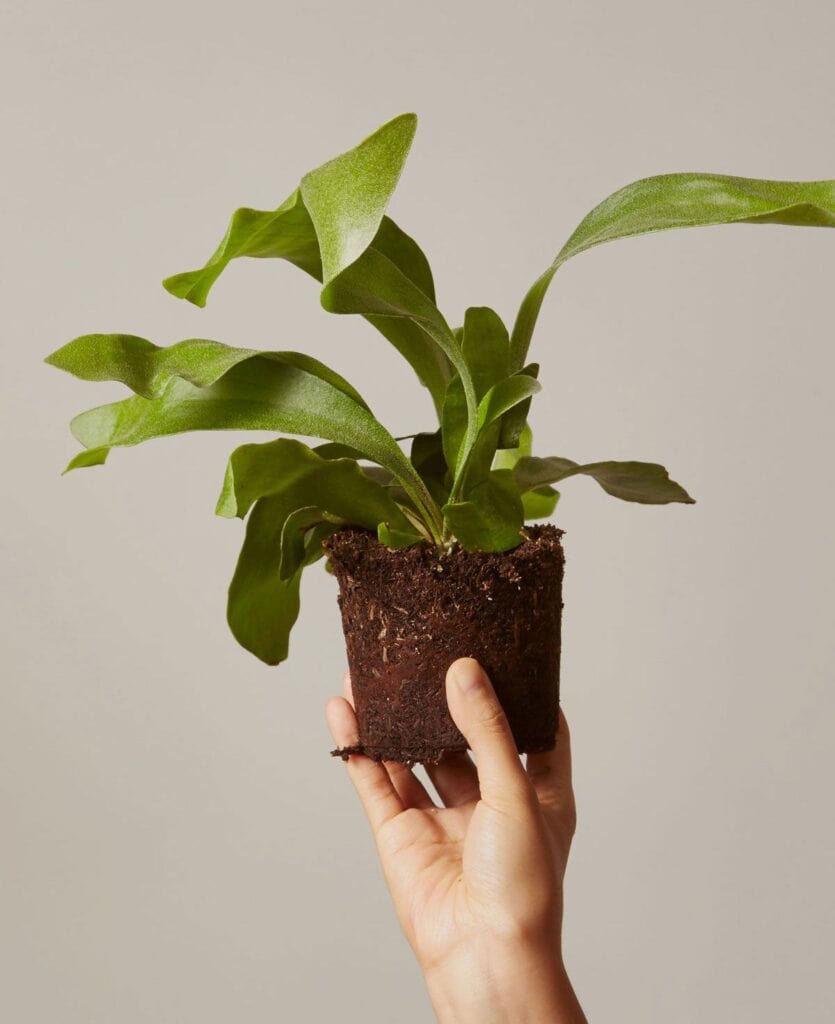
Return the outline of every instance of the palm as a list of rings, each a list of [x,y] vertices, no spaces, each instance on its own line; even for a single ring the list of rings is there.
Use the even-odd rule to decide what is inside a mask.
[[[426,770],[442,802],[439,807],[411,770],[402,764],[376,765],[364,758],[355,767],[366,774],[366,787],[394,788],[398,801],[374,830],[382,864],[404,933],[423,964],[444,957],[454,946],[471,938],[478,929],[503,924],[502,918],[526,919],[544,912],[558,921],[561,902],[548,897],[558,892],[573,830],[573,801],[569,779],[565,778],[567,761],[555,767],[551,753],[528,757],[529,798],[509,808],[494,806],[482,799],[475,765],[467,754],[454,754]],[[351,743],[356,729],[349,683],[346,679],[346,695],[336,728]]]
[[[404,932],[420,958],[442,953],[445,942],[457,933],[470,917],[460,882],[463,876],[463,858],[468,819],[472,813],[472,805],[465,808],[408,808],[383,827],[377,838],[386,878],[393,895]]]
[[[528,756],[525,768],[519,760],[508,723],[485,675],[477,663],[463,659],[453,665],[447,680],[447,699],[452,717],[476,753],[478,768],[467,753],[455,753],[425,769],[440,799],[437,804],[409,767],[395,763],[376,763],[366,756],[350,753],[347,770],[368,816],[401,926],[427,977],[452,974],[471,975],[473,956],[480,965],[475,974],[482,980],[510,957],[518,964],[519,949],[547,949],[546,964],[559,957],[562,910],[562,881],[575,822],[568,729],[562,716],[555,750]],[[339,747],[355,747],[358,741],[357,723],[351,699],[350,684],[346,679],[346,696],[329,701],[327,713],[331,731]],[[568,1019],[585,1020],[566,980],[562,990],[573,1013]],[[542,960],[533,956],[534,976],[542,980]]]

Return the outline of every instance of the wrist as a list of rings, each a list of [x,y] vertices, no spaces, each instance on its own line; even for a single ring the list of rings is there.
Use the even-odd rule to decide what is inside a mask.
[[[425,973],[428,991],[439,1024],[570,1024],[586,1024],[558,951],[551,949],[526,949],[520,944],[501,947],[466,948],[457,951],[446,960]]]

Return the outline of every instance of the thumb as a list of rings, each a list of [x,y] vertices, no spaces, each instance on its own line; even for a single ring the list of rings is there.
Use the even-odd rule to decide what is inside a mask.
[[[467,740],[476,757],[481,799],[496,809],[507,810],[518,807],[519,803],[529,804],[533,794],[531,784],[521,764],[509,724],[488,677],[477,661],[471,658],[462,658],[452,664],[446,676],[446,692],[449,709],[454,722]]]

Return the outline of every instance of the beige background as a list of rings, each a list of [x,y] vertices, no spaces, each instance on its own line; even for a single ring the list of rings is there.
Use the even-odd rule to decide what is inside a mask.
[[[331,578],[311,572],[289,665],[272,672],[238,649],[225,628],[224,600],[242,529],[211,516],[226,457],[240,436],[190,436],[115,454],[107,468],[58,477],[72,449],[67,419],[120,390],[76,383],[39,364],[42,355],[79,332],[126,329],[165,343],[199,334],[242,345],[301,348],[329,361],[358,384],[396,434],[426,425],[430,405],[384,342],[362,323],[323,314],[314,285],[289,266],[264,261],[233,266],[202,313],[165,295],[157,281],[206,257],[235,205],[277,206],[304,172],[405,108],[421,113],[420,132],[393,213],[431,255],[444,310],[457,322],[467,304],[492,304],[506,317],[582,215],[609,191],[641,175],[686,168],[788,178],[835,177],[832,45],[835,11],[830,3],[528,3],[199,3],[5,2],[2,15],[3,137],[2,603],[0,1016],[17,1024],[153,1024],[306,1021],[417,1023],[432,1018],[419,976],[397,931],[362,818],[339,764],[331,762],[321,711],[345,664]],[[575,735],[580,828],[568,878],[566,943],[569,966],[592,1021],[769,1023],[833,1019],[833,818],[832,298],[835,232],[743,227],[670,234],[621,243],[582,257],[558,275],[535,341],[546,388],[534,421],[541,451],[586,460],[629,457],[662,460],[700,501],[694,508],[635,508],[606,497],[588,480],[566,485],[558,521],[568,532],[563,701]]]

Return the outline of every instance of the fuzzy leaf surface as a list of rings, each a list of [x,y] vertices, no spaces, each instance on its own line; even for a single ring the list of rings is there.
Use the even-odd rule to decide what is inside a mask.
[[[318,280],[322,280],[322,268],[318,240],[308,211],[297,188],[276,210],[266,211],[243,207],[233,213],[224,236],[213,254],[202,267],[170,276],[163,281],[163,286],[174,296],[188,301],[199,307],[204,307],[212,287],[231,261],[240,257],[285,259]]]
[[[545,485],[526,492],[521,495],[525,522],[529,521],[549,518],[555,510],[561,494],[552,487]]]
[[[379,541],[392,549],[402,549],[423,541],[426,539],[413,530],[404,531],[390,529],[386,523],[381,522],[378,526],[377,535]]]
[[[347,395],[368,412],[369,407],[356,389],[344,378],[319,361],[303,353],[273,353],[232,347],[209,339],[188,339],[163,348],[139,336],[117,334],[91,334],[78,337],[60,348],[45,359],[47,363],[86,381],[96,382],[115,381],[123,383],[138,395],[148,399],[159,397],[174,376],[201,388],[210,386],[239,364],[255,357],[274,358],[289,357],[299,368],[307,370]]]
[[[331,282],[369,247],[386,257],[433,303],[434,285],[428,261],[417,243],[384,214],[408,154],[416,125],[415,115],[407,114],[390,121],[353,149],[305,176],[300,187],[273,212],[242,208],[233,214],[225,235],[204,267],[167,277],[163,284],[173,294],[203,307],[213,284],[233,258],[245,257],[286,259],[322,283]],[[410,363],[439,409],[447,382],[451,375],[448,359],[416,322],[371,313],[366,317]]]
[[[694,499],[678,484],[669,478],[667,470],[660,464],[626,461],[609,461],[582,465],[565,458],[556,457],[540,458],[528,456],[519,459],[513,471],[520,492],[531,491],[543,486],[553,484],[572,476],[580,474],[592,477],[608,493],[623,500],[645,504],[665,504],[675,502],[694,504]]]
[[[299,611],[299,580],[304,567],[322,555],[322,540],[341,524],[348,523],[375,530],[380,522],[391,522],[396,529],[410,530],[410,525],[384,488],[364,475],[355,461],[348,459],[327,460],[294,439],[279,439],[260,445],[244,445],[232,454],[218,507],[221,514],[244,516],[251,506],[245,538],[229,591],[227,618],[233,633],[242,645],[268,664],[276,664],[287,657],[290,632]]]
[[[479,403],[477,423],[479,432],[483,430],[507,412],[541,390],[541,386],[536,378],[525,373],[518,373],[504,379],[492,386]]]
[[[244,518],[257,499],[284,494],[288,503],[288,515],[300,508],[313,506],[355,525],[374,531],[380,522],[388,522],[393,528],[408,529],[408,522],[385,488],[365,474],[357,462],[349,458],[326,459],[301,442],[293,439],[281,438],[261,444],[246,444],[236,449],[229,459],[222,489],[217,505],[217,513],[223,516]]]
[[[524,521],[523,507],[518,488],[512,470],[495,470],[484,480],[467,492],[465,500],[448,504],[443,509],[445,528],[466,550],[479,550],[487,552],[497,552],[511,549],[521,542],[521,531]]]
[[[420,433],[413,436],[410,454],[410,461],[439,505],[443,505],[446,501],[451,483],[443,448],[441,430],[430,433]]]
[[[139,392],[135,397],[84,412],[72,420],[72,432],[84,447],[96,450],[95,458],[101,462],[108,448],[138,444],[148,439],[195,430],[237,429],[277,431],[319,437],[344,444],[391,471],[432,522],[434,502],[391,434],[377,421],[355,390],[339,375],[309,356],[291,352],[263,353],[205,341],[183,342],[164,350],[138,338],[125,343],[125,336],[85,336],[61,348],[48,361],[86,379],[115,379],[128,383]]]
[[[282,580],[279,573],[281,553],[281,534],[286,518],[282,499],[273,497],[258,501],[247,521],[246,534],[229,589],[227,604],[227,620],[233,634],[241,645],[267,664],[276,665],[288,656],[290,632],[298,616],[301,569],[288,580]]]
[[[735,223],[776,224],[806,227],[835,227],[835,180],[804,182],[766,180],[705,173],[677,173],[650,177],[633,182],[606,198],[583,219],[544,274],[535,282],[522,303],[512,333],[512,366],[519,367],[524,363],[538,314],[550,283],[559,267],[569,259],[595,246],[617,239],[670,229]]]
[[[325,284],[331,281],[362,254],[375,236],[406,161],[418,125],[415,114],[403,114],[386,123],[355,147],[304,176],[301,185],[301,195],[313,222],[319,242]]]
[[[477,396],[470,369],[463,355],[460,342],[434,303],[384,254],[372,247],[366,250],[363,255],[322,290],[322,306],[330,312],[346,314],[381,315],[411,321],[433,340],[457,372],[460,379],[467,411],[467,423],[464,442],[459,452],[459,466],[466,457],[475,441],[477,430]],[[447,392],[445,387],[443,400],[435,405],[444,406]]]
[[[521,436],[526,428],[531,405],[532,398],[528,398],[511,409],[502,417],[500,434],[498,442],[498,449],[514,449],[519,445]],[[540,367],[539,363],[530,363],[517,372],[538,379]]]
[[[461,342],[462,354],[470,370],[479,402],[492,386],[510,375],[510,342],[507,329],[498,314],[488,307],[471,307],[466,310]]]
[[[319,555],[324,553],[321,547],[323,541],[339,528],[350,524],[325,510],[314,506],[308,506],[297,509],[288,515],[281,532],[280,549],[279,575],[282,580],[289,580],[306,566],[314,554]]]
[[[445,461],[450,473],[454,475],[459,464],[462,449],[466,441],[468,421],[468,409],[463,385],[460,376],[456,374],[450,382],[445,395],[441,418],[441,436]]]
[[[529,403],[531,395],[540,390],[540,385],[536,379],[523,372],[501,380],[490,388],[479,403],[477,418],[478,430],[476,440],[465,462],[460,466],[453,485],[452,496],[455,501],[463,491],[469,490],[484,479],[489,472],[500,442],[502,424],[506,415],[511,415],[518,408]],[[447,408],[445,404],[444,428],[447,424]]]

